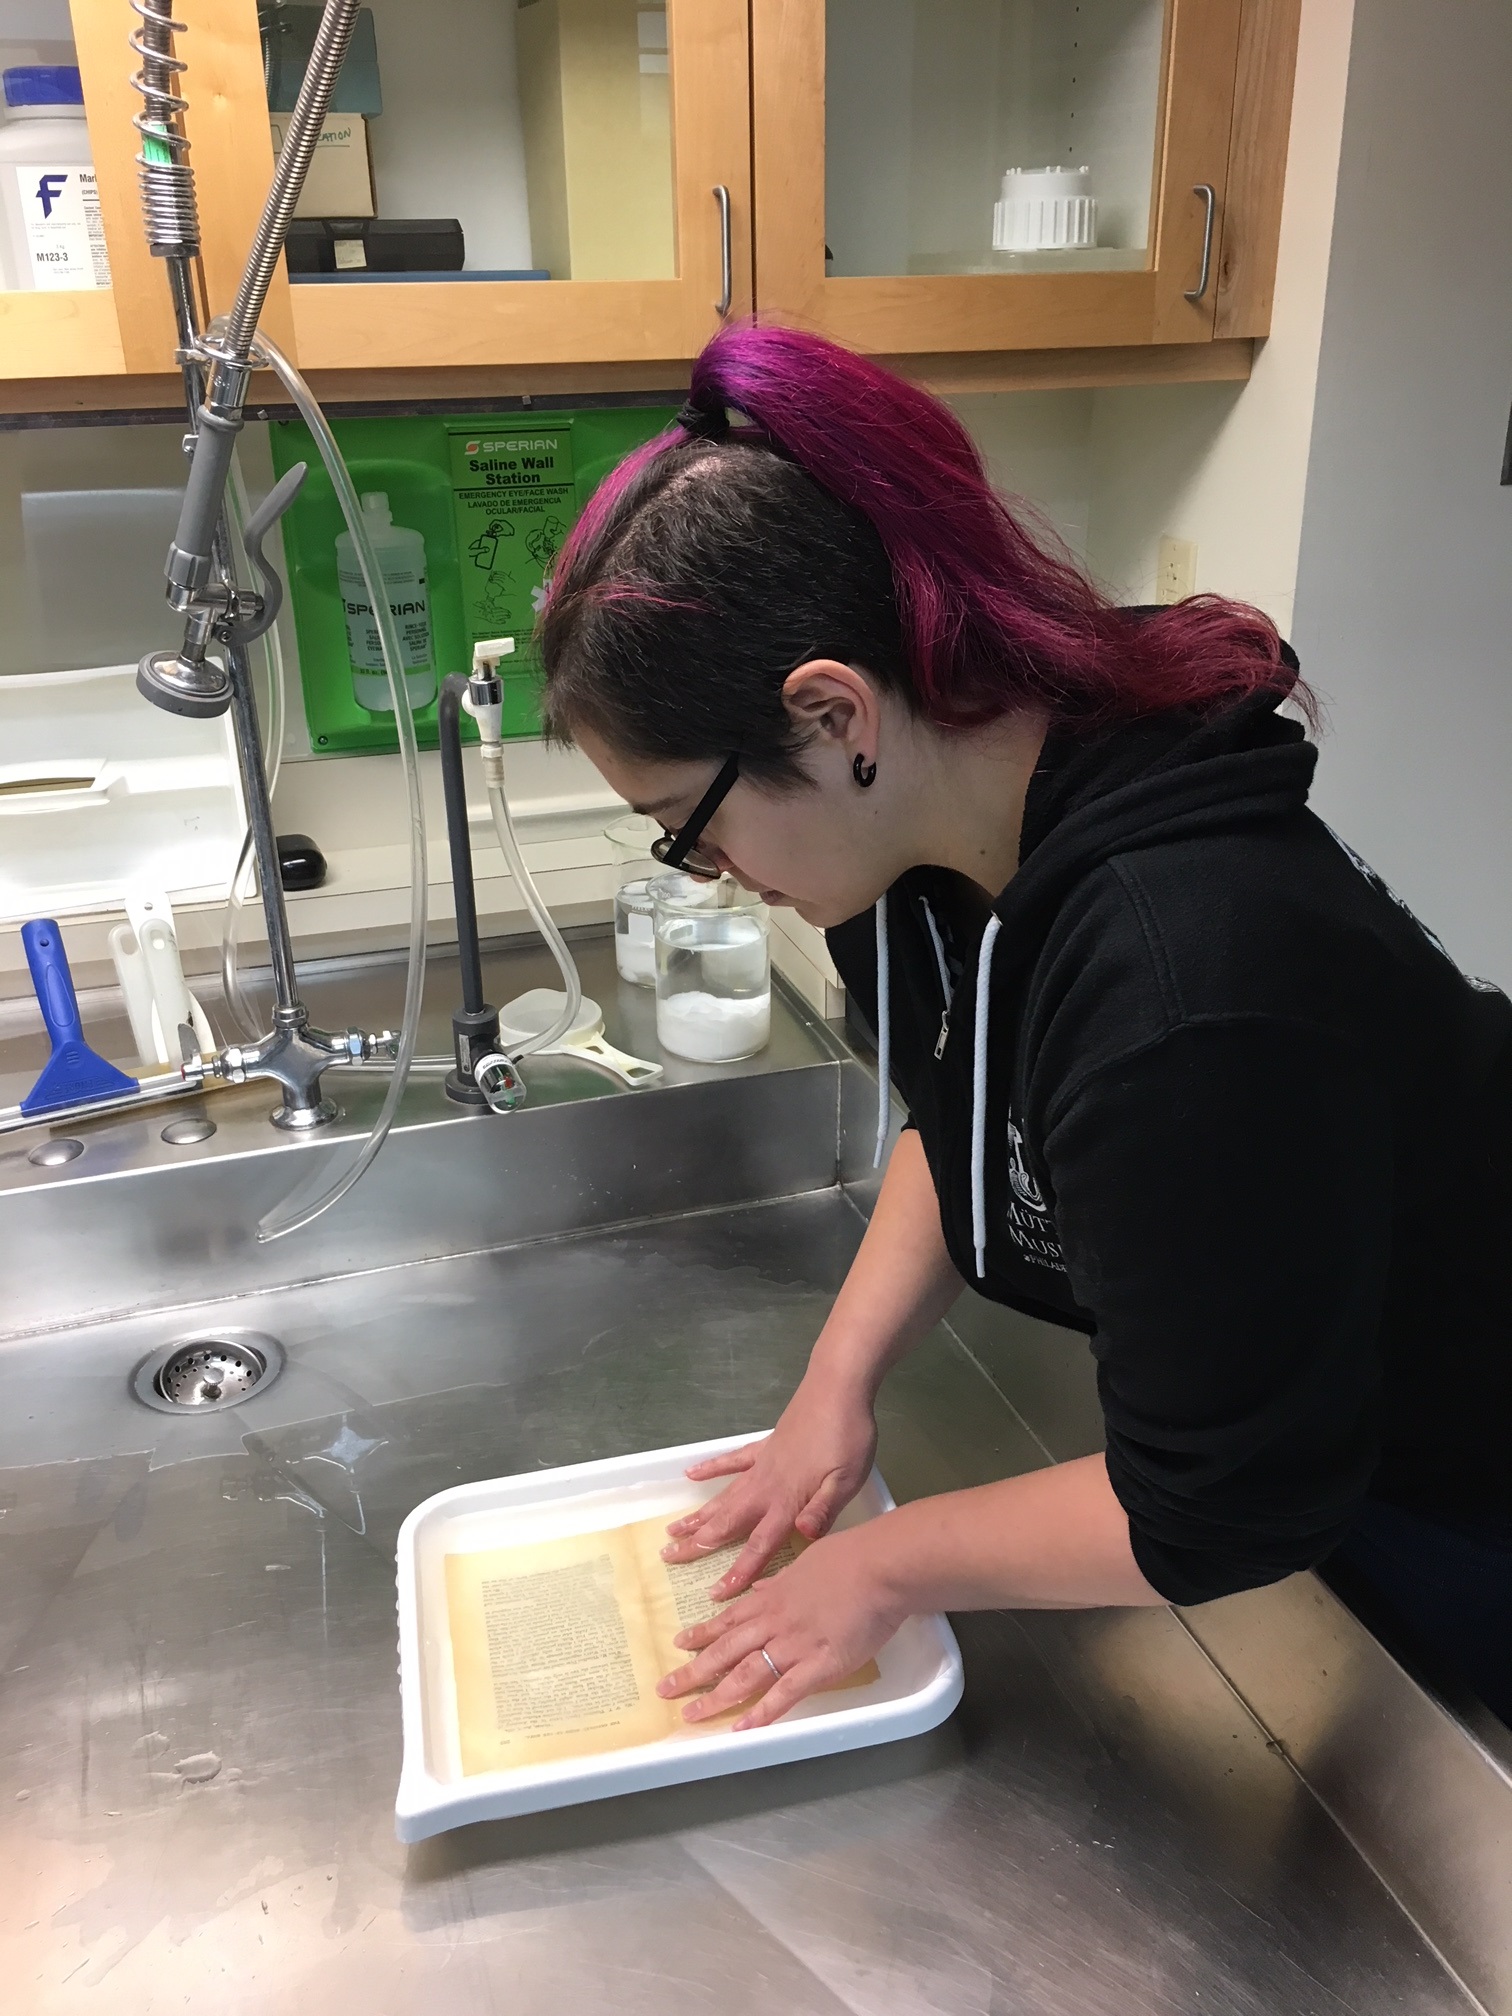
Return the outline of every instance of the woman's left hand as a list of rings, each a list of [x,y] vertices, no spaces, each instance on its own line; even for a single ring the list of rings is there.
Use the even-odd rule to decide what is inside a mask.
[[[885,1519],[821,1538],[775,1575],[762,1580],[712,1618],[679,1634],[674,1643],[697,1655],[658,1683],[664,1699],[699,1693],[684,1711],[686,1721],[704,1721],[749,1701],[752,1705],[733,1726],[739,1730],[766,1726],[810,1694],[847,1678],[872,1657],[897,1629],[904,1616],[877,1569],[876,1529],[887,1526]]]

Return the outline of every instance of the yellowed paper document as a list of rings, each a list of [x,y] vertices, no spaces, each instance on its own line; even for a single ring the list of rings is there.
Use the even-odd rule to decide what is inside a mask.
[[[595,1754],[662,1739],[728,1728],[740,1710],[691,1726],[683,1721],[684,1699],[664,1701],[654,1693],[657,1681],[689,1656],[674,1645],[675,1635],[718,1611],[708,1592],[741,1551],[739,1542],[683,1565],[662,1562],[666,1516],[592,1534],[446,1558],[446,1582],[464,1775]],[[795,1534],[765,1572],[773,1574],[794,1559],[805,1543]],[[879,1677],[874,1661],[839,1686],[862,1686]]]

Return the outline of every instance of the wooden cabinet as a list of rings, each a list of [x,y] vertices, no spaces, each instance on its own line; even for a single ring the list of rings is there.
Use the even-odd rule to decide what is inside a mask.
[[[1025,353],[1039,353],[1065,372],[1068,352],[1120,352],[1118,360],[1086,358],[1089,374],[1201,376],[1248,368],[1247,338],[1266,333],[1297,35],[1297,0],[879,0],[752,0],[752,70],[757,303],[761,313],[818,329],[864,351],[940,362],[934,375],[966,382],[1014,381]],[[1100,209],[1092,247],[1002,250],[994,248],[993,182],[1004,168],[1081,168]]]
[[[534,0],[519,10],[515,52],[532,241],[549,256],[552,279],[304,286],[291,289],[294,340],[302,367],[312,372],[616,364],[643,368],[691,358],[719,325],[728,250],[728,314],[748,315],[752,308],[748,35],[746,0],[674,0],[643,49],[639,38],[663,11],[628,0]],[[728,192],[727,227],[716,190]]]
[[[139,140],[131,121],[142,103],[130,86],[133,62],[125,44],[137,20],[124,0],[72,0],[73,29],[113,284],[107,289],[0,292],[0,379],[53,381],[172,372],[175,326],[163,273],[148,251],[141,225],[134,158]]]
[[[673,386],[727,309],[796,322],[912,366],[938,382],[1000,384],[1241,375],[1268,320],[1299,0],[812,0],[540,0],[457,0],[443,33],[413,0],[374,0],[385,109],[370,131],[383,213],[463,216],[472,268],[548,266],[551,276],[274,284],[264,322],[328,396],[381,399]],[[109,291],[0,295],[0,411],[173,406],[178,393],[166,280],[144,244],[137,200],[129,0],[72,0],[75,32],[112,271]],[[204,236],[201,271],[210,312],[228,308],[273,166],[257,0],[201,0],[180,43]],[[1004,168],[1084,165],[1100,209],[1095,243],[1076,250],[993,250],[993,199]]]
[[[519,158],[504,165],[531,184],[530,228],[554,247],[553,277],[292,285],[280,271],[263,322],[321,387],[340,381],[368,397],[396,396],[424,371],[433,390],[509,390],[508,372],[526,370],[530,389],[547,390],[561,371],[581,388],[596,383],[669,384],[727,315],[752,312],[748,31],[747,0],[530,0],[516,13],[516,0],[477,0],[467,9],[509,76],[497,80],[409,0],[379,7],[380,49],[390,37],[405,55],[385,81],[391,122],[408,125],[408,157],[396,172],[431,200],[423,216],[500,194],[496,122],[504,121],[506,83]],[[111,292],[0,296],[1,405],[63,408],[172,402],[173,330],[165,278],[144,244],[135,191],[132,60],[125,43],[135,19],[126,0],[73,0],[75,34],[116,285]],[[203,232],[202,273],[210,313],[229,308],[274,163],[255,0],[205,0],[179,42]]]

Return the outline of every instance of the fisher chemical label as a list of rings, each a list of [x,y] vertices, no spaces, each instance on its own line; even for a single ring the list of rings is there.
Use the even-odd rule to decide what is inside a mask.
[[[110,287],[111,279],[94,169],[75,165],[56,168],[27,164],[12,166],[30,257],[33,288],[44,291]]]
[[[517,641],[516,666],[529,657],[531,635],[557,555],[577,512],[571,432],[568,426],[541,429],[522,426],[449,434],[460,577],[468,641],[513,635]]]

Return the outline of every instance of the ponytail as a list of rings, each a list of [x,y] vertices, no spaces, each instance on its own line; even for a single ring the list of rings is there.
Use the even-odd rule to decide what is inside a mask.
[[[590,718],[623,747],[647,755],[706,757],[736,749],[773,775],[792,774],[791,730],[779,697],[783,677],[807,657],[832,656],[858,664],[934,723],[969,728],[1026,706],[1044,706],[1060,724],[1094,726],[1178,708],[1215,709],[1261,691],[1297,691],[1274,625],[1261,612],[1208,595],[1138,614],[1113,606],[1050,538],[1033,536],[992,488],[971,435],[945,404],[866,359],[805,332],[765,326],[722,330],[695,362],[688,402],[674,427],[623,462],[591,500],[561,555],[542,623],[549,725],[561,735]],[[734,731],[765,736],[753,749]]]

